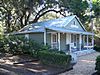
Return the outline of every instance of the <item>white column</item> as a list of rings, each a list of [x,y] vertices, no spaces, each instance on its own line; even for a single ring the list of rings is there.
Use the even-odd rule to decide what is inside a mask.
[[[60,52],[60,33],[58,33],[58,45],[59,47],[58,48]]]
[[[83,47],[85,44],[85,35],[83,35]]]
[[[69,34],[70,46],[70,54],[72,52],[71,49],[71,33]]]
[[[88,48],[88,34],[87,36],[87,50]]]
[[[46,45],[46,29],[44,32],[44,45]]]
[[[92,45],[94,48],[94,36],[92,34]]]
[[[67,32],[66,35],[66,46],[68,44],[67,40],[68,36],[67,38]]]
[[[81,48],[82,40],[82,34],[80,34],[79,37],[79,49],[81,52]]]
[[[25,34],[25,37],[28,41],[29,39],[29,34]]]

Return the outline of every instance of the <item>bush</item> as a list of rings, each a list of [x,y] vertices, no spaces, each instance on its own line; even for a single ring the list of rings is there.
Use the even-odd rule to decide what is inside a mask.
[[[70,55],[62,54],[54,52],[46,51],[39,51],[38,55],[41,62],[44,64],[57,67],[61,67],[65,68],[69,65],[71,60],[71,56]]]
[[[38,49],[39,50],[40,50],[42,46],[33,40],[29,40],[24,37],[17,36],[9,35],[11,36],[6,36],[1,40],[0,41],[0,52],[6,52],[14,54],[25,54],[26,53],[32,55],[36,53]]]
[[[100,51],[100,46],[94,46],[94,50],[98,51],[99,53]]]
[[[96,68],[95,68],[99,74],[100,72],[100,56],[98,56],[96,60]]]
[[[58,49],[50,49],[47,51],[51,52],[60,54],[64,54],[66,53],[62,51],[58,51]]]

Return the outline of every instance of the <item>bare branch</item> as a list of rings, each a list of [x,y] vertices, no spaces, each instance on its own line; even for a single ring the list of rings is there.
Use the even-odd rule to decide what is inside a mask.
[[[61,13],[63,11],[61,10],[58,11],[54,9],[50,9],[46,11],[36,17],[35,18],[32,23],[34,23],[38,21],[38,19],[47,13],[52,11],[58,13],[59,13],[63,16],[67,16]]]

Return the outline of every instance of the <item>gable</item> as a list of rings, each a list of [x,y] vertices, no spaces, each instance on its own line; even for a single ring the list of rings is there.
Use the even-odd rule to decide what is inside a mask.
[[[78,31],[85,32],[86,31],[78,19],[76,17],[74,18],[67,24],[65,28],[69,30]]]

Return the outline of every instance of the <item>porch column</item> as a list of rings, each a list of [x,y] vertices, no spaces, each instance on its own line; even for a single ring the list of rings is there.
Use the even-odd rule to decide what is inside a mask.
[[[79,37],[79,49],[81,52],[81,48],[82,40],[82,34],[80,34]]]
[[[88,34],[87,36],[87,51],[88,49]]]
[[[71,32],[69,35],[70,47],[70,54],[72,52],[71,49]]]
[[[92,34],[92,45],[94,48],[94,36]]]
[[[46,45],[46,29],[44,32],[44,45]]]
[[[66,35],[66,45],[68,44],[67,37],[68,39],[67,34],[67,32]]]
[[[58,45],[59,47],[58,48],[60,52],[60,33],[58,33]]]

